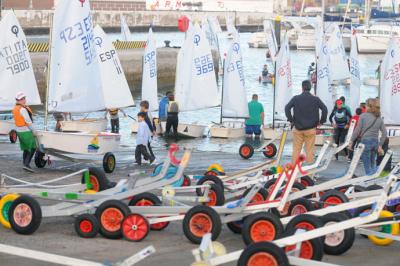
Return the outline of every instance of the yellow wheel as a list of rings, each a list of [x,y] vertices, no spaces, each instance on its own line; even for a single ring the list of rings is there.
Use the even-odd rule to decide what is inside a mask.
[[[222,173],[224,173],[224,170],[220,164],[212,164],[208,167],[207,171],[214,171],[212,170]]]
[[[397,223],[393,223],[395,224],[386,225],[382,225],[381,228],[381,232],[390,234],[394,235],[398,235],[400,230],[399,224]],[[386,238],[382,238],[375,236],[369,235],[368,237],[370,241],[376,245],[381,246],[386,246],[391,244],[394,240]],[[383,210],[385,211],[381,211],[380,215],[380,219],[381,218],[393,217],[393,213]]]
[[[95,194],[98,192],[96,191],[91,189],[87,189],[83,192],[86,194]]]
[[[202,262],[195,262],[190,265],[192,266],[209,266],[209,264],[205,262],[201,261]]]
[[[10,229],[11,227],[9,220],[8,212],[10,207],[14,200],[15,200],[20,196],[17,194],[8,194],[6,195],[0,199],[0,223],[6,228]]]
[[[212,241],[212,248],[214,252],[214,255],[219,256],[225,255],[227,252],[225,247],[222,243],[214,241],[213,243]],[[206,260],[210,259],[210,249],[206,249],[206,250],[203,254],[203,259]]]

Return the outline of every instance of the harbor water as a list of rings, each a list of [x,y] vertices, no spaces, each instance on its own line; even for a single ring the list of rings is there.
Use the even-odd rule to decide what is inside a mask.
[[[272,85],[259,83],[258,79],[264,64],[268,64],[271,72],[273,68],[272,62],[266,60],[266,49],[249,48],[247,43],[252,33],[244,33],[240,34],[247,93],[247,99],[251,100],[251,95],[255,93],[259,95],[259,100],[264,106],[266,117],[265,124],[272,122],[273,96],[274,94]],[[236,153],[239,146],[243,143],[244,139],[227,140],[204,137],[200,139],[192,139],[180,140],[179,144],[199,150],[206,151],[222,151]],[[293,95],[297,94],[301,92],[301,82],[307,78],[308,65],[315,61],[315,55],[314,51],[305,51],[291,50],[292,80],[293,78]],[[181,112],[179,116],[180,123],[196,123],[204,125],[210,125],[214,122],[220,122],[220,107],[209,108],[209,109],[186,112]],[[359,55],[359,59],[361,72],[361,80],[365,77],[374,77],[377,66],[384,55],[378,54],[376,55]],[[158,47],[164,47],[164,40],[170,40],[170,46],[181,47],[186,34],[179,32],[155,32]],[[135,145],[135,135],[131,133],[131,123],[134,121],[130,118],[123,118],[121,113],[120,126],[120,132],[122,135],[122,145],[133,149]],[[127,108],[124,111],[131,116],[135,118],[139,109],[138,105],[141,100],[140,95],[140,88],[135,88],[134,98],[136,106]],[[378,88],[361,85],[361,101],[365,101],[366,98],[378,96]],[[43,129],[44,107],[37,107],[35,110],[35,124],[38,129]],[[230,41],[225,34],[221,34],[219,39],[221,52],[222,55],[227,50]],[[97,112],[95,113],[74,115],[74,118],[91,117],[103,117],[106,112]],[[144,33],[132,33],[132,40],[139,41],[145,41],[148,35]],[[338,97],[343,95],[348,99],[349,89],[340,85],[337,89]],[[161,148],[166,144],[164,138],[159,137],[154,139],[153,146]],[[48,36],[28,36],[28,41],[45,41]],[[49,129],[55,128],[55,122],[50,115],[49,124]],[[120,38],[120,34],[112,33],[110,35],[114,41]],[[164,96],[166,91],[159,91],[159,97]],[[219,88],[221,88],[222,79],[220,75],[219,80]],[[159,115],[155,112],[152,117],[156,117]]]

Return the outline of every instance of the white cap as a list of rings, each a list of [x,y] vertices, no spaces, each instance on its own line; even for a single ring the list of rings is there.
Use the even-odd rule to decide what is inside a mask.
[[[15,95],[17,96],[15,97],[17,101],[22,100],[22,99],[27,97],[26,96],[23,92],[19,92]]]

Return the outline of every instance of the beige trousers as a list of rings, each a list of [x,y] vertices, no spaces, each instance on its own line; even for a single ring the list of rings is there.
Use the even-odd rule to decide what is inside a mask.
[[[306,158],[306,162],[309,164],[313,163],[314,159],[314,150],[316,134],[316,130],[314,127],[313,129],[305,130],[300,130],[302,131],[295,129],[293,131],[293,146],[292,161],[294,164],[297,160],[301,152],[303,145],[305,145]]]

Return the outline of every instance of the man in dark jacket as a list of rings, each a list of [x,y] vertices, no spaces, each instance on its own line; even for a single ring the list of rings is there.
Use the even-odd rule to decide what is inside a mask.
[[[295,162],[299,156],[303,145],[305,145],[306,157],[306,162],[311,164],[314,160],[314,151],[316,132],[317,126],[326,122],[328,110],[324,103],[317,97],[312,95],[310,92],[311,88],[311,84],[309,80],[302,81],[302,88],[303,92],[299,95],[293,97],[285,108],[285,113],[288,120],[294,126],[293,133],[293,146],[292,161]],[[323,112],[320,118],[320,109]],[[292,108],[293,110],[293,116],[292,113]]]

